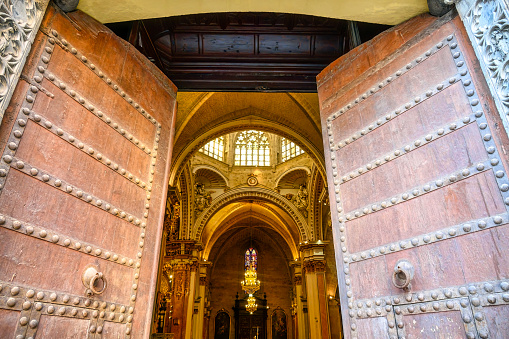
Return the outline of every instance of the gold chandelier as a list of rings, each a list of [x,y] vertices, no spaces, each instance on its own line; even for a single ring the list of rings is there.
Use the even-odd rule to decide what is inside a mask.
[[[252,314],[253,312],[257,310],[256,298],[252,295],[260,289],[260,282],[257,278],[257,273],[251,262],[249,268],[245,272],[245,279],[241,283],[242,289],[245,293],[249,295],[246,306],[246,310]]]
[[[257,278],[257,274],[256,270],[252,267],[252,264],[250,264],[250,268],[245,271],[245,277],[244,281],[241,282],[242,288],[243,291],[247,294],[251,295],[253,294],[260,289],[260,282]]]
[[[241,282],[242,290],[250,296],[247,299],[246,310],[252,314],[257,310],[256,298],[252,295],[260,289],[260,282],[257,278],[257,274],[256,269],[251,257],[251,253],[250,251],[249,260],[249,267],[245,271],[245,279]],[[252,231],[251,224],[251,219],[250,222],[250,231]],[[250,238],[252,243],[252,233],[251,233]],[[251,208],[250,210],[250,216],[251,214]]]
[[[247,300],[246,309],[251,314],[257,310],[256,298],[251,294],[250,294]]]

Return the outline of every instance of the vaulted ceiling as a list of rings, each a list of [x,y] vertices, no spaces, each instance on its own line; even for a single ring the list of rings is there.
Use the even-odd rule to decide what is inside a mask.
[[[190,0],[158,0],[81,0],[78,8],[100,21],[106,23],[200,13],[221,12],[275,12],[303,14],[374,23],[393,25],[400,23],[428,10],[427,0],[334,0],[316,0],[312,1],[304,0],[216,0],[212,1]]]
[[[212,139],[224,134],[245,129],[255,129],[267,131],[287,138],[295,142],[304,149],[307,154],[312,157],[320,171],[324,173],[323,162],[323,146],[319,114],[318,97],[316,93],[261,93],[229,92],[179,92],[177,98],[179,105],[176,119],[175,136],[170,184],[174,182],[182,167],[199,148]]]

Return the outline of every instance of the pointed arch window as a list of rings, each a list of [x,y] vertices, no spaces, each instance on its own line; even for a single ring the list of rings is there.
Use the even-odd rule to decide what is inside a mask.
[[[221,136],[209,142],[199,149],[199,153],[200,152],[211,157],[220,161],[223,161],[224,157],[224,136]]]
[[[235,166],[270,166],[270,146],[268,137],[263,131],[250,130],[240,132],[235,144]]]
[[[301,147],[300,147],[293,142],[285,138],[281,138],[282,162],[284,162],[304,153],[304,152]]]
[[[248,248],[245,253],[245,271],[252,269],[255,271],[257,270],[257,253],[256,249],[252,248]]]

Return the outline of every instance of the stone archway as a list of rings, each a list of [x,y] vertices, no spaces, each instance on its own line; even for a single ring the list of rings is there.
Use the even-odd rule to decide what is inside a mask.
[[[198,241],[201,239],[201,235],[206,224],[215,213],[228,204],[236,201],[250,199],[258,199],[272,202],[279,206],[290,216],[297,226],[301,241],[307,241],[312,238],[307,222],[303,215],[298,210],[298,209],[285,198],[274,191],[263,187],[255,187],[248,189],[245,187],[240,187],[228,191],[216,198],[211,205],[201,213],[197,219],[191,232],[191,239]]]

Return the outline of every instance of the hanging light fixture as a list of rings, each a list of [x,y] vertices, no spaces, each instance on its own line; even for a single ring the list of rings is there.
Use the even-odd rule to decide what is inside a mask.
[[[247,300],[246,309],[251,314],[257,310],[256,298],[251,294],[250,294]]]
[[[260,282],[257,278],[257,274],[256,269],[253,264],[251,257],[249,259],[249,267],[245,271],[245,279],[241,283],[242,289],[245,293],[249,295],[246,306],[246,310],[251,313],[251,314],[257,310],[256,298],[252,295],[260,289]],[[251,248],[252,250],[252,239],[251,216],[251,208],[250,211],[250,220],[249,224],[251,235],[250,233],[250,238]]]

